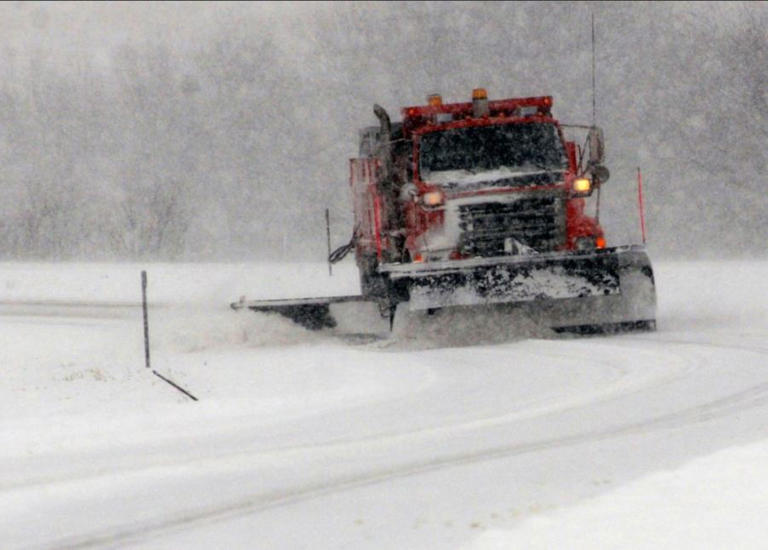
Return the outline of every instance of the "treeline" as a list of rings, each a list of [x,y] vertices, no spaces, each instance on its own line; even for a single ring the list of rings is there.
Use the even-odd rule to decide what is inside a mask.
[[[274,248],[282,239],[276,218],[279,196],[273,174],[288,171],[268,155],[277,147],[292,147],[277,122],[275,82],[282,74],[275,70],[274,47],[258,35],[221,28],[209,42],[176,52],[157,42],[128,43],[111,52],[108,67],[93,65],[87,51],[62,63],[59,57],[36,52],[15,63],[13,51],[6,51],[5,74],[0,74],[0,183],[4,195],[0,220],[0,257],[60,259],[216,258],[223,255],[214,248],[224,243],[228,254],[247,253],[250,247]]]

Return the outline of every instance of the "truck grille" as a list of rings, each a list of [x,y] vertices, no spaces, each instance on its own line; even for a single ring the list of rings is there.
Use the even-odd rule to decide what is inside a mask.
[[[522,197],[512,201],[463,204],[459,206],[459,223],[461,231],[459,245],[461,252],[472,255],[486,257],[523,253],[527,247],[539,252],[550,251],[564,240],[564,216],[562,212],[563,200],[558,196],[548,195],[546,196]]]

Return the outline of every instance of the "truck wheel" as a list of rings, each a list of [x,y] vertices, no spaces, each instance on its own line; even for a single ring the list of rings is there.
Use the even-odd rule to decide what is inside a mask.
[[[408,301],[408,283],[404,280],[392,281],[387,274],[381,274],[376,271],[378,264],[377,259],[372,257],[363,258],[359,264],[361,288],[362,295],[373,298],[392,307],[401,302]]]
[[[363,295],[378,298],[383,298],[387,296],[387,285],[388,279],[376,271],[378,264],[376,258],[370,257],[362,257],[359,265],[361,289]]]

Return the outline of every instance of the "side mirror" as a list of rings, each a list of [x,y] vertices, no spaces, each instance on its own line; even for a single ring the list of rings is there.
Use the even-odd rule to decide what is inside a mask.
[[[403,202],[410,202],[415,201],[418,195],[418,190],[416,186],[412,183],[406,183],[401,189],[399,197],[399,200]]]
[[[601,128],[592,126],[589,130],[588,136],[589,160],[589,165],[599,165],[603,163],[604,159],[604,143],[603,132]]]
[[[592,126],[589,130],[587,139],[589,152],[589,158],[586,170],[591,173],[592,177],[598,184],[606,182],[610,176],[609,170],[602,164],[604,160],[604,140],[602,128]]]
[[[610,174],[608,168],[601,164],[594,164],[588,169],[592,175],[593,179],[600,183],[604,183],[609,180]]]

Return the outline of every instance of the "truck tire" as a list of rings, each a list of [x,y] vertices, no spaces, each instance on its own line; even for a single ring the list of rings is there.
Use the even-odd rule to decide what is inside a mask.
[[[378,262],[376,258],[372,256],[362,256],[358,264],[360,275],[361,290],[363,295],[379,299],[387,298],[388,294],[388,277],[377,272]]]

